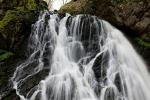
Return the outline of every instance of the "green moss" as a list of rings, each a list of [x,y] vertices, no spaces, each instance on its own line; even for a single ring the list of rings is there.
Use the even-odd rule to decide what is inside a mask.
[[[15,7],[16,10],[20,11],[24,11],[25,9],[25,7],[23,6],[19,6],[21,7]]]
[[[24,10],[26,9],[22,6],[23,7],[16,7],[16,9],[14,10],[8,10],[5,15],[4,17],[0,22],[0,30],[1,34],[3,30],[5,30],[6,27],[9,28],[8,25],[9,27],[10,22],[16,22],[14,24],[21,22],[24,20],[26,21],[30,21],[32,18],[30,17],[34,15],[32,14],[35,12],[31,12],[27,10]]]
[[[3,13],[3,16],[0,16],[0,48],[10,50],[14,50],[14,47],[17,47],[19,43],[17,43],[21,37],[27,36],[25,35],[30,33],[30,28],[31,24],[35,22],[37,17],[36,16],[40,10],[42,10],[48,8],[46,3],[44,1],[40,0],[7,0],[7,2],[4,2],[0,3],[0,9],[2,3],[2,8],[6,8],[7,6],[7,9],[2,9]],[[0,1],[4,1],[6,0],[2,0]],[[7,10],[8,9],[10,10]]]
[[[10,23],[8,22],[15,21],[17,22],[23,19],[30,19],[30,16],[32,16],[34,12],[30,12],[31,10],[35,10],[37,6],[36,2],[34,1],[36,0],[28,0],[27,5],[26,3],[26,7],[22,6],[14,7],[16,9],[12,10],[8,10],[3,18],[0,22],[0,31],[6,27],[4,26],[6,26]],[[45,9],[47,5],[43,2],[42,3],[42,7],[43,5]],[[13,0],[14,2],[17,0]]]
[[[140,46],[141,46],[145,47],[150,48],[150,43],[145,41],[144,40],[140,38],[136,38],[136,40]]]
[[[18,23],[16,22],[22,20],[20,15],[20,11],[18,11],[8,10],[3,18],[0,22],[0,33],[1,35],[4,39],[5,41],[8,37],[8,35],[11,31],[13,33],[9,36],[12,36],[14,31],[16,30],[13,31],[13,28],[9,26],[13,25],[10,23],[13,22]]]
[[[9,49],[14,47],[13,46],[17,37],[16,38],[17,34],[21,34],[23,33],[25,29],[25,25],[29,24],[30,25],[34,20],[34,18],[35,12],[31,10],[29,10],[23,6],[20,7],[16,7],[15,9],[11,10],[7,10],[6,14],[5,15],[1,21],[0,22],[0,37],[1,35],[0,39],[1,43],[0,42],[0,47],[4,49],[8,49],[11,50]]]
[[[15,18],[15,15],[11,12],[13,11],[8,10],[5,15],[3,19],[2,20],[1,22],[0,20],[0,29],[3,29],[9,22]]]
[[[13,56],[13,53],[7,51],[1,50],[0,51],[1,55],[0,56],[0,61],[6,60],[7,59]]]
[[[37,6],[36,2],[34,1],[36,0],[28,0],[27,5],[26,3],[26,8],[28,8],[28,10],[35,10]]]

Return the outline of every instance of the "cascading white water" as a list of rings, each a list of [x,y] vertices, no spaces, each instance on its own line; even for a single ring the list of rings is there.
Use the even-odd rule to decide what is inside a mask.
[[[150,76],[146,68],[146,66],[142,60],[135,51],[131,45],[122,33],[107,22],[103,20],[100,20],[94,16],[82,15],[73,16],[67,15],[61,19],[60,14],[50,14],[47,12],[43,12],[45,13],[40,15],[38,20],[33,27],[29,42],[29,48],[31,52],[30,56],[25,62],[18,66],[12,78],[13,85],[16,90],[17,95],[19,95],[22,100],[150,100]],[[45,75],[39,73],[44,70],[48,70],[48,73],[45,78],[40,78]]]

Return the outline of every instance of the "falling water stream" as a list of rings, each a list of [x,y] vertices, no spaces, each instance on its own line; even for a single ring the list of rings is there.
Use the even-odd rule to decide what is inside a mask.
[[[32,32],[29,39],[28,48],[29,55],[28,59],[18,66],[12,78],[13,85],[16,90],[17,95],[23,100],[150,100],[150,76],[146,68],[147,67],[131,45],[122,33],[117,29],[104,20],[101,20],[94,16],[84,15],[71,16],[67,13],[63,18],[58,14],[51,14],[46,11],[40,14],[38,21],[34,24],[32,28]],[[44,74],[41,72],[44,71]]]

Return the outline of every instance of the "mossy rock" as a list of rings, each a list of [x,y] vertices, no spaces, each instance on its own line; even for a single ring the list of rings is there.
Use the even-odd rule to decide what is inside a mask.
[[[37,17],[37,13],[41,10],[48,9],[47,4],[43,1],[40,0],[38,3],[38,0],[23,0],[22,2],[17,0],[13,0],[15,1],[17,6],[14,6],[13,9],[5,11],[5,15],[4,16],[0,22],[0,48],[6,49],[10,49],[14,48],[15,41],[19,41],[18,37],[20,38],[21,34],[23,36],[29,34],[31,31],[31,24],[33,24],[36,20],[38,16]]]
[[[38,18],[38,14],[41,10],[48,9],[47,3],[42,0],[3,0],[0,4],[0,38],[0,48],[2,49],[13,50],[11,49],[16,50],[13,48],[18,48],[14,45],[16,44],[18,45],[22,43],[19,41],[23,41],[24,37],[27,37],[28,33],[29,35],[31,31],[31,24],[33,24],[36,20]]]
[[[5,16],[1,22],[0,20],[0,30],[3,30],[4,29],[7,24],[8,26],[8,23],[12,20],[16,19],[16,16],[14,12],[10,10],[8,11],[7,12]]]
[[[59,12],[62,13],[69,13],[73,15],[80,14],[94,14],[95,10],[94,12],[95,8],[94,5],[95,7],[95,2],[98,0],[75,0],[77,1],[72,0],[72,1],[66,4],[60,8]]]
[[[0,38],[2,42],[0,43],[0,47],[4,49],[9,48],[13,48],[14,43],[16,40],[17,34],[21,34],[22,32],[22,35],[24,30],[25,32],[25,28],[26,24],[29,24],[29,26],[32,22],[34,17],[34,13],[29,11],[23,10],[23,7],[18,8],[20,9],[17,8],[16,10],[8,10],[5,15],[3,19],[0,22]]]

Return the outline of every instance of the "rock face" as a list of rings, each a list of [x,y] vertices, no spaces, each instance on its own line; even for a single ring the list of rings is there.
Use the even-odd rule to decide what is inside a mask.
[[[72,0],[71,2],[61,7],[60,12],[63,13],[70,13],[74,15],[75,14],[89,14],[97,16],[102,19],[104,19],[108,21],[115,26],[125,33],[133,43],[139,52],[141,53],[148,63],[149,66],[150,64],[150,1],[148,0]]]
[[[15,51],[22,43],[25,37],[30,33],[31,29],[31,24],[34,23],[37,18],[38,11],[41,9],[47,8],[46,7],[46,3],[45,5],[43,1],[35,0],[1,0],[0,5],[0,48],[7,50]]]
[[[37,20],[38,15],[40,11],[48,8],[46,3],[42,0],[0,0],[0,99],[5,100],[10,100],[10,98],[13,100],[19,100],[19,99],[16,95],[14,90],[12,90],[12,87],[10,82],[9,81],[16,67],[16,64],[20,61],[24,59],[25,55],[24,51],[26,50],[25,48],[27,40],[29,35],[31,31],[31,27],[33,23]]]

